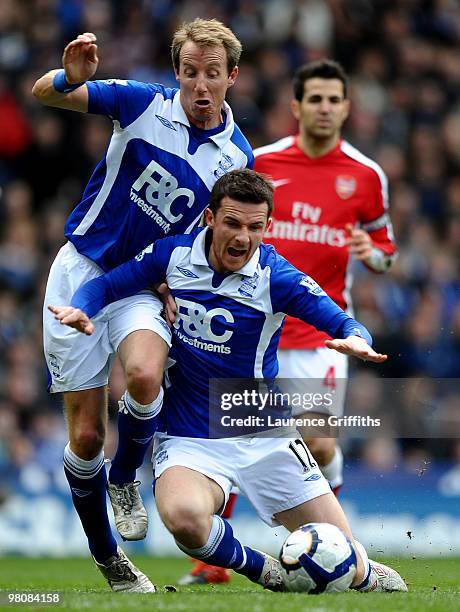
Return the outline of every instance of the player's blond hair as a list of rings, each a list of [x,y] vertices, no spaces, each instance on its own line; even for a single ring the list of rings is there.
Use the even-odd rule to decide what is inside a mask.
[[[228,73],[238,64],[242,50],[242,44],[231,30],[222,23],[216,19],[206,20],[198,18],[190,22],[184,23],[177,29],[173,37],[171,48],[172,60],[175,70],[179,72],[180,60],[180,52],[183,46],[186,42],[191,41],[202,47],[209,46],[223,45],[226,52]]]

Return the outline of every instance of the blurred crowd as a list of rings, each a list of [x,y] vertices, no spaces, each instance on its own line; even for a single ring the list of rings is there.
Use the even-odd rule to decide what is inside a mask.
[[[30,94],[34,81],[46,71],[60,66],[63,47],[80,32],[93,31],[98,36],[100,65],[96,78],[128,78],[174,85],[169,49],[172,33],[180,23],[197,17],[218,18],[233,29],[244,45],[239,78],[228,96],[238,123],[254,148],[295,132],[297,126],[289,110],[292,71],[301,63],[327,55],[341,62],[350,76],[352,111],[346,125],[345,138],[381,165],[390,179],[391,216],[401,255],[389,275],[375,276],[355,265],[354,303],[356,315],[373,332],[377,348],[391,357],[386,365],[367,369],[368,401],[386,401],[382,377],[460,378],[460,5],[457,0],[6,0],[0,1],[0,353],[0,472],[14,479],[23,467],[34,461],[46,470],[59,464],[66,438],[60,399],[46,393],[46,373],[41,346],[41,313],[43,290],[51,261],[63,242],[63,225],[111,136],[111,123],[106,119],[40,107]],[[460,462],[460,445],[454,438],[443,442],[427,439],[436,432],[425,418],[420,428],[421,440],[365,442],[350,444],[350,452],[378,470],[404,461],[410,466],[437,456]],[[431,418],[452,418],[452,434],[460,437],[458,384],[451,391],[430,399]],[[119,368],[115,368],[111,389],[112,405],[120,395],[123,385]],[[114,444],[112,432],[107,451],[109,456]]]

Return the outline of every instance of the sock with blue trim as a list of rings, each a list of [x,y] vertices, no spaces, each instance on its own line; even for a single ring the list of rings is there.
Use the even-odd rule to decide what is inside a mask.
[[[333,490],[338,488],[342,486],[343,482],[343,455],[340,447],[336,446],[332,460],[328,464],[324,466],[320,466],[321,471]]]
[[[233,569],[235,571],[246,576],[251,580],[256,581],[260,576],[262,572],[264,564],[264,558],[259,552],[244,546],[234,537],[232,528],[228,522],[219,516],[214,515],[210,534],[205,545],[199,548],[191,549],[184,546],[176,541],[176,543],[181,550],[195,559],[200,559],[211,565]]]
[[[360,556],[363,562],[364,566],[364,578],[362,582],[358,585],[351,587],[354,589],[360,591],[365,591],[369,590],[370,586],[369,582],[370,573],[371,569],[368,556],[366,551],[363,545],[359,541],[355,540],[355,545],[356,551]]]
[[[106,493],[107,477],[104,462],[104,455],[102,450],[94,459],[88,461],[80,458],[70,449],[70,443],[68,443],[64,451],[64,471],[71,489],[73,503],[79,517],[88,540],[89,548],[96,561],[103,563],[110,557],[117,554],[117,544],[112,534],[107,513]]]
[[[164,391],[160,387],[160,392],[153,402],[147,405],[142,405],[132,398],[127,390],[119,403],[118,426],[118,447],[109,472],[109,479],[110,483],[119,485],[135,481],[136,475],[136,470],[141,466],[154,434],[157,429],[158,415],[162,407]]]

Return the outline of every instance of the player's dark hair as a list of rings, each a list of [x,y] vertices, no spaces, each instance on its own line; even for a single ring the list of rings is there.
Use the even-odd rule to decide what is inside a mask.
[[[219,208],[224,197],[228,197],[239,202],[255,204],[267,203],[268,209],[268,217],[270,217],[273,209],[273,199],[274,187],[268,177],[260,173],[247,169],[237,169],[229,172],[220,177],[215,184],[211,192],[210,201],[208,206],[215,216]]]
[[[303,65],[298,68],[294,74],[293,83],[294,96],[299,102],[302,100],[304,93],[304,83],[308,80],[313,78],[332,79],[337,79],[341,81],[343,85],[344,98],[347,98],[347,77],[343,68],[338,62],[328,59],[321,59]]]

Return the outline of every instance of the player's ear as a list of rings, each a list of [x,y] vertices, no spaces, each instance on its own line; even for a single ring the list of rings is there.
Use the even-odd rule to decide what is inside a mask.
[[[211,228],[213,228],[214,224],[214,217],[213,213],[210,208],[206,208],[204,214],[206,225]]]
[[[228,86],[231,87],[233,86],[236,80],[239,71],[238,66],[235,66],[230,73],[228,77]]]
[[[343,110],[343,121],[345,121],[349,114],[350,108],[350,101],[347,97],[344,101]]]
[[[300,104],[298,100],[296,99],[292,99],[291,102],[291,111],[296,120],[300,120]]]
[[[272,226],[272,217],[269,217],[267,221],[266,228],[265,227],[265,232],[271,231],[270,230]]]

